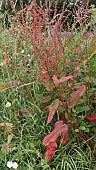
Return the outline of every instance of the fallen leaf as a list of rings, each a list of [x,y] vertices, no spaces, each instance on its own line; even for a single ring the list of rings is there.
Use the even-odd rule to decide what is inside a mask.
[[[40,103],[44,104],[48,103],[51,99],[51,96],[46,96],[38,95],[40,99]]]
[[[0,123],[0,126],[5,127],[6,126],[13,127],[13,124],[12,123],[4,122],[5,123]]]
[[[10,150],[9,147],[8,143],[6,143],[2,145],[1,151],[6,154],[8,154]]]
[[[49,124],[53,118],[53,117],[55,113],[58,108],[60,102],[57,98],[54,103],[49,107],[49,115],[47,120],[47,124]]]
[[[57,76],[53,75],[53,78],[52,78],[55,85],[57,86],[61,83],[64,83],[73,77],[72,75],[65,77],[63,77],[59,79],[58,80]]]
[[[4,87],[3,85],[1,90],[2,92],[9,88],[11,88],[13,86],[18,85],[18,80],[14,80],[10,82],[5,84]]]
[[[20,116],[24,117],[25,116],[29,116],[30,114],[30,109],[28,107],[27,109],[23,110],[25,109],[20,109],[16,111]]]
[[[4,127],[6,133],[7,131],[7,133],[11,132],[11,130],[13,126],[13,124],[11,123],[6,122],[8,123],[6,123],[5,121],[4,123],[0,123],[0,126]]]
[[[1,91],[5,91],[7,89],[11,87],[11,83],[7,83],[3,86],[2,87]]]
[[[94,115],[88,115],[83,119],[89,122],[96,122],[96,114],[92,114]]]
[[[83,96],[86,90],[86,85],[81,85],[83,86],[80,86],[78,90],[73,92],[70,96],[70,100],[68,101],[67,102],[69,108],[73,108],[77,103],[79,99]]]

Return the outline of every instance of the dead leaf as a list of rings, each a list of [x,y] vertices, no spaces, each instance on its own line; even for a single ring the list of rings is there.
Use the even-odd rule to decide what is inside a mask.
[[[83,96],[86,90],[86,85],[81,85],[83,86],[80,86],[78,90],[73,92],[70,96],[70,100],[68,101],[67,102],[69,108],[73,108],[77,103],[79,99]]]
[[[5,121],[4,123],[0,123],[0,126],[4,127],[6,133],[7,133],[11,132],[13,125],[12,123],[7,123],[9,122],[6,123]]]
[[[13,137],[13,134],[9,134],[11,135],[8,135],[7,142],[9,145]]]
[[[8,143],[6,143],[2,145],[1,151],[6,154],[8,154],[10,150],[9,147]]]
[[[10,82],[5,84],[2,88],[1,90],[2,92],[6,90],[7,89],[11,88],[13,86],[18,85],[18,80],[14,80]]]
[[[13,124],[8,122],[3,122],[5,123],[0,123],[0,126],[5,127],[6,126],[13,127]]]
[[[48,103],[51,99],[51,96],[46,96],[38,95],[40,99],[40,103],[44,104]]]
[[[30,116],[30,109],[28,107],[27,109],[23,110],[25,109],[20,109],[16,111],[19,115],[23,117],[26,116]]]
[[[57,110],[60,103],[60,102],[57,98],[54,103],[50,106],[49,107],[49,115],[47,120],[47,124],[49,124],[53,118],[54,115],[56,111]]]

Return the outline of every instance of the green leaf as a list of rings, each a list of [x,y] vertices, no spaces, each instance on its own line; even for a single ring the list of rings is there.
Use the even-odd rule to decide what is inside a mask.
[[[87,127],[85,130],[86,133],[89,133],[90,131],[89,127],[88,129]]]
[[[4,14],[2,12],[0,15],[0,19],[4,18]]]
[[[79,129],[85,131],[87,129],[83,126],[80,126]]]

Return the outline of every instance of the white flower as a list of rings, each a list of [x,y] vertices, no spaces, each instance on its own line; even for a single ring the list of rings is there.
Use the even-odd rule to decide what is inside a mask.
[[[18,164],[16,162],[8,161],[7,163],[7,167],[10,168],[17,169],[18,168]]]
[[[27,57],[30,57],[30,54],[27,54]]]
[[[13,166],[13,165],[12,161],[8,161],[7,163],[7,167],[10,168],[14,167]]]
[[[8,107],[12,106],[11,105],[10,101],[9,103],[8,101],[5,106]]]
[[[22,50],[21,52],[23,55],[24,51],[24,50]]]
[[[3,67],[4,66],[4,62],[2,62],[1,64],[0,62],[0,66]]]
[[[13,167],[12,165],[13,169],[17,169],[18,165],[16,162],[13,162]]]

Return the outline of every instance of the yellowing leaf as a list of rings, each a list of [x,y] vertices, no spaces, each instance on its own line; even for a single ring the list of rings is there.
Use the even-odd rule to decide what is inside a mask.
[[[11,133],[10,135],[8,135],[7,142],[9,145],[11,141],[13,137],[13,136]]]
[[[89,76],[86,76],[85,78],[85,82],[89,82]]]

